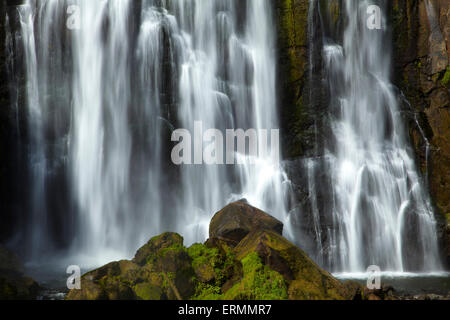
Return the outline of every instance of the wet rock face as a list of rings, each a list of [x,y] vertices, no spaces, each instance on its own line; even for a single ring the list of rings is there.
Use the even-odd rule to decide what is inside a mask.
[[[281,122],[284,154],[289,157],[296,157],[301,155],[309,148],[308,129],[312,122],[308,114],[304,99],[304,89],[306,84],[308,67],[307,46],[308,1],[304,0],[295,0],[291,1],[279,0],[275,2],[277,31],[278,66],[279,65],[277,81],[279,96]]]
[[[237,245],[245,236],[253,230],[260,229],[264,229],[271,230],[281,235],[283,230],[283,224],[272,216],[258,209],[251,206],[244,200],[230,204],[216,214],[211,221],[209,230],[210,238],[215,238],[223,240],[233,246]]]
[[[394,83],[400,87],[409,103],[404,105],[405,115],[413,143],[422,172],[428,179],[429,188],[436,206],[443,215],[438,215],[439,225],[439,230],[442,246],[447,246],[445,236],[445,220],[444,215],[450,212],[450,146],[450,66],[449,62],[450,54],[450,2],[446,0],[432,0],[428,7],[426,1],[410,0],[396,0],[391,2],[391,18],[393,30],[394,56]]]

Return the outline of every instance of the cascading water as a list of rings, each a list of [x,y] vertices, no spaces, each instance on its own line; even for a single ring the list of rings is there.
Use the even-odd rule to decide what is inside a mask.
[[[345,25],[342,45],[325,36],[323,53],[327,82],[330,90],[333,140],[326,149],[325,163],[330,175],[331,194],[326,210],[332,214],[334,231],[328,234],[330,268],[337,272],[363,272],[371,265],[377,265],[384,271],[430,271],[441,270],[434,213],[421,178],[418,173],[406,135],[399,107],[399,96],[390,82],[391,57],[387,42],[386,20],[383,16],[383,30],[372,30],[367,27],[367,9],[373,1],[342,1],[342,13]],[[385,1],[376,1],[377,5],[385,12]]]
[[[290,184],[275,154],[270,148],[255,159],[238,154],[244,165],[173,165],[170,158],[172,132],[177,128],[187,128],[194,136],[200,122],[203,129],[276,129],[278,125],[275,85],[275,41],[270,0],[176,0],[172,1],[154,0],[30,0],[18,8],[17,18],[20,32],[10,32],[8,50],[18,50],[12,56],[22,57],[26,82],[26,139],[20,143],[27,163],[28,198],[21,209],[27,213],[23,244],[32,260],[47,259],[43,254],[71,247],[71,263],[96,265],[129,256],[151,236],[166,231],[179,231],[188,243],[205,240],[209,221],[213,214],[228,203],[242,198],[285,221],[285,234],[293,240],[297,230],[290,230],[289,210]],[[397,93],[390,83],[390,54],[386,47],[386,31],[366,29],[366,9],[371,1],[342,1],[345,26],[342,41],[324,34],[323,61],[330,98],[332,141],[325,142],[325,152],[319,151],[319,118],[314,119],[317,157],[304,160],[305,182],[310,202],[311,228],[314,235],[311,256],[333,271],[359,272],[374,264],[391,271],[428,271],[440,269],[433,209],[413,160],[402,123]],[[311,45],[317,22],[313,10],[321,10],[323,1],[310,0],[309,30],[310,79],[319,67],[313,64],[318,52]],[[72,19],[73,9],[79,10],[80,25],[69,29],[68,18]],[[314,109],[316,96],[311,90],[320,80],[310,81],[309,105]],[[267,137],[259,140],[259,149],[264,149]]]
[[[175,128],[186,128],[194,135],[194,123],[200,121],[204,129],[275,129],[279,126],[276,112],[274,39],[270,1],[203,1],[181,0],[174,1],[88,0],[69,1],[29,0],[19,10],[26,67],[30,179],[32,183],[32,220],[30,227],[32,238],[34,259],[47,251],[58,241],[51,233],[51,228],[57,226],[55,219],[67,227],[65,237],[74,254],[94,258],[95,264],[129,256],[151,236],[166,231],[179,231],[188,243],[206,240],[209,221],[213,214],[231,201],[246,198],[254,205],[270,212],[282,220],[286,219],[285,196],[288,185],[287,177],[280,168],[278,159],[270,148],[252,164],[249,158],[242,155],[244,164],[238,166],[198,165],[174,167],[170,162],[171,134]],[[73,13],[79,13],[79,25],[73,22]],[[52,206],[59,196],[64,199],[63,204]],[[265,141],[259,141],[261,149]]]

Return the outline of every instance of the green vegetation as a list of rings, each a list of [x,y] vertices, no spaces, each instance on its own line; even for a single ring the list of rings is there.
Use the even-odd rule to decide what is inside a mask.
[[[243,278],[225,293],[222,293],[222,289],[216,285],[201,283],[197,286],[196,295],[191,299],[198,300],[279,300],[288,299],[287,286],[283,276],[263,264],[258,254],[253,252],[242,260],[243,272]]]
[[[442,86],[447,87],[449,86],[450,82],[450,67],[447,67],[446,71],[441,81]]]
[[[221,293],[221,288],[217,286],[212,285],[203,283],[199,283],[196,289],[195,295],[190,299],[195,300],[223,300],[223,296]]]
[[[191,298],[194,300],[217,300],[221,298],[222,287],[226,281],[233,273],[236,261],[231,249],[225,248],[225,252],[221,253],[218,248],[209,248],[202,244],[195,244],[188,249],[188,253],[192,260],[192,266],[195,271],[197,279],[196,294]]]
[[[283,300],[288,299],[287,286],[283,276],[277,272],[272,270],[267,266],[263,265],[261,260],[257,253],[253,252],[246,257],[242,261],[244,275],[243,279],[229,290],[224,296],[226,300]]]

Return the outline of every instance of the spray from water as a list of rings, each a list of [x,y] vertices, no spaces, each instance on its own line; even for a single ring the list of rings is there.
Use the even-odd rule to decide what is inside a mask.
[[[270,212],[283,221],[287,218],[284,195],[289,181],[270,151],[256,160],[254,166],[247,158],[241,166],[198,165],[174,167],[165,156],[171,147],[170,135],[176,127],[194,131],[194,123],[200,120],[205,129],[278,129],[278,120],[276,112],[274,38],[270,1],[198,1],[185,0],[169,1],[143,1],[119,0],[99,1],[30,0],[19,9],[25,54],[30,141],[30,169],[32,173],[32,203],[31,242],[40,248],[31,249],[38,256],[56,241],[51,236],[50,222],[66,213],[53,211],[47,205],[57,194],[49,192],[53,180],[49,178],[50,166],[61,163],[59,174],[65,177],[67,196],[67,220],[61,219],[71,226],[69,242],[74,253],[98,258],[98,263],[129,256],[151,236],[166,231],[177,231],[184,235],[186,244],[205,240],[208,235],[208,224],[213,214],[231,201],[246,198],[254,205]],[[79,26],[67,29],[67,20],[75,12],[79,12]],[[67,11],[70,4],[79,10]],[[261,148],[265,141],[259,141]]]

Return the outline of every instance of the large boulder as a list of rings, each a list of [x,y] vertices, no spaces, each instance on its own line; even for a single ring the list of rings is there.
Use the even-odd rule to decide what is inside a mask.
[[[173,233],[165,233],[151,239],[148,243],[138,250],[132,262],[125,260],[111,263],[88,273],[81,278],[81,290],[71,290],[67,296],[66,300],[145,300],[186,299],[194,294],[195,286],[194,282],[195,274],[187,249],[183,245],[183,239],[180,235]]]
[[[147,264],[149,258],[162,251],[163,250],[170,248],[183,246],[183,239],[180,235],[173,233],[165,233],[157,237],[152,238],[149,242],[138,250],[133,260],[133,262],[141,266]]]
[[[248,204],[244,199],[230,204],[217,213],[216,214],[211,221],[209,230],[210,238],[214,238],[222,240],[233,246],[237,245],[239,242],[253,230],[270,230],[281,235],[283,230],[283,224],[278,220],[266,213]]]

